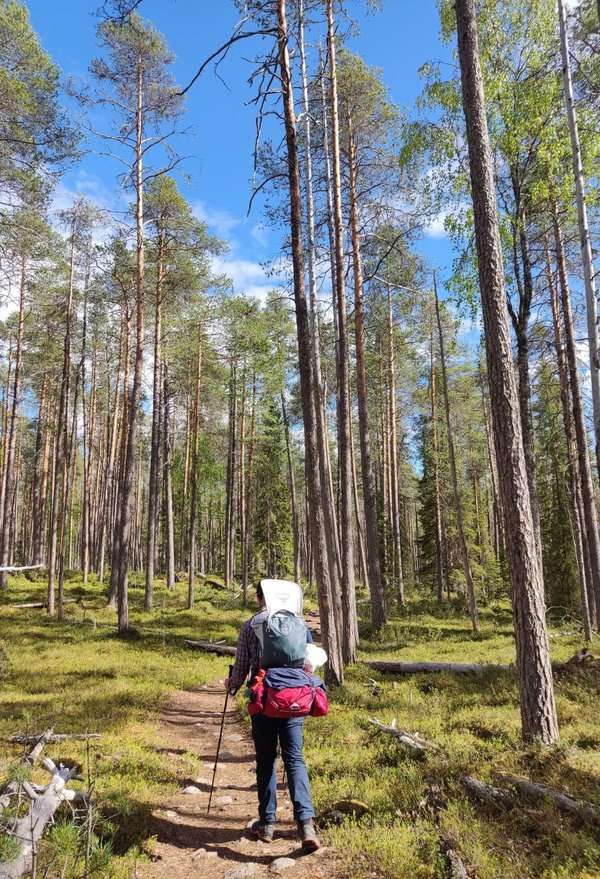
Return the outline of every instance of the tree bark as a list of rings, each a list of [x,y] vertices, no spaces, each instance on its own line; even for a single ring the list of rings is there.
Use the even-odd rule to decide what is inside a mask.
[[[439,449],[437,423],[437,400],[433,337],[433,326],[430,347],[430,387],[431,421],[432,455],[434,486],[434,502],[436,553],[436,596],[439,603],[443,602],[445,585],[444,580],[446,565],[444,557],[445,545],[443,526],[439,472]]]
[[[2,491],[0,497],[0,567],[7,566],[9,558],[11,511],[12,507],[15,481],[13,470],[14,466],[17,418],[21,388],[21,373],[23,340],[25,312],[26,264],[26,257],[22,255],[21,264],[18,322],[14,362],[13,386],[11,406],[7,427],[6,457],[4,463]],[[6,571],[0,571],[0,589],[4,590],[8,589],[8,579]]]
[[[278,56],[282,87],[284,118],[287,152],[287,167],[289,187],[293,276],[301,394],[304,428],[307,485],[310,501],[310,519],[315,568],[317,577],[322,639],[329,658],[326,675],[331,684],[341,683],[343,679],[342,656],[333,611],[332,588],[322,503],[323,498],[319,467],[313,368],[309,312],[304,283],[304,256],[301,237],[302,219],[297,134],[288,46],[286,0],[277,0],[278,44]]]
[[[396,404],[396,365],[394,331],[391,291],[388,285],[387,296],[388,366],[388,399],[390,430],[389,435],[391,511],[394,553],[393,566],[399,605],[403,607],[405,603],[401,524],[400,519],[400,494]]]
[[[288,467],[288,481],[290,492],[293,541],[293,554],[294,576],[295,582],[299,582],[300,578],[299,559],[300,561],[299,548],[299,523],[296,487],[291,449],[289,426],[284,394],[282,391],[281,398],[282,415],[284,426]]]
[[[70,253],[69,281],[66,306],[66,321],[63,348],[62,379],[55,428],[54,474],[53,478],[50,521],[50,537],[48,559],[48,583],[47,606],[49,615],[55,615],[55,599],[57,568],[60,564],[59,553],[59,533],[62,529],[63,517],[65,511],[67,476],[68,422],[71,374],[71,342],[73,311],[75,244],[75,225],[76,221],[75,216],[72,221]]]
[[[563,90],[571,143],[573,170],[575,181],[578,222],[586,298],[590,372],[592,394],[596,464],[600,461],[600,343],[596,286],[592,247],[587,213],[586,190],[577,118],[575,107],[571,72],[568,35],[564,0],[557,0],[561,48],[563,79]]]
[[[479,615],[473,578],[470,563],[468,546],[465,531],[462,500],[458,483],[458,479],[455,450],[451,421],[444,338],[440,312],[435,273],[433,279],[434,287],[435,309],[438,332],[442,378],[442,385],[447,436],[449,459],[457,527],[463,571],[465,579],[469,613],[474,632],[479,632],[480,628]]]
[[[559,376],[561,404],[566,441],[569,478],[569,497],[571,504],[571,518],[580,584],[582,616],[585,640],[590,642],[592,638],[592,622],[588,597],[588,575],[593,573],[586,562],[587,537],[585,526],[581,481],[573,416],[572,398],[570,396],[569,377],[562,337],[563,333],[559,308],[558,295],[551,267],[547,241],[545,245],[547,276],[550,293],[550,299],[553,322],[555,347]]]
[[[518,672],[520,683],[522,730],[525,741],[538,739],[547,744],[556,742],[559,736],[545,614],[542,574],[536,544],[519,417],[518,398],[513,369],[503,266],[494,182],[492,158],[485,109],[483,81],[480,64],[474,0],[455,0],[463,104],[466,123],[479,276],[484,322],[494,436],[500,473],[513,601]]]
[[[350,394],[348,341],[345,286],[341,182],[340,147],[335,33],[334,28],[333,0],[327,0],[327,38],[329,57],[329,91],[331,122],[331,147],[335,277],[335,302],[337,322],[338,433],[338,452],[339,466],[342,590],[344,621],[343,655],[346,662],[355,662],[357,645],[356,603],[354,569],[354,548],[352,518],[352,468],[350,442]]]
[[[116,527],[117,551],[112,575],[117,595],[118,609],[118,630],[122,635],[129,627],[129,613],[127,577],[129,560],[131,535],[131,511],[137,438],[138,412],[140,406],[144,343],[144,271],[145,267],[143,193],[143,144],[144,124],[142,98],[143,94],[143,67],[141,57],[137,65],[137,89],[135,170],[136,213],[136,284],[135,288],[136,332],[133,384],[127,408],[124,412],[127,429],[127,434]]]
[[[379,554],[379,541],[377,521],[377,502],[372,461],[368,404],[368,390],[364,320],[363,281],[361,246],[358,216],[357,189],[356,173],[357,169],[357,159],[351,119],[348,114],[348,130],[349,134],[348,151],[350,219],[352,250],[354,293],[354,311],[357,391],[364,505],[366,528],[366,545],[372,620],[373,627],[376,631],[382,627],[386,620],[385,601]]]
[[[163,430],[162,434],[163,444],[164,468],[165,520],[165,545],[166,581],[167,589],[172,590],[175,586],[175,552],[172,465],[173,440],[171,429],[171,418],[172,396],[168,373],[167,363],[163,361],[163,392],[162,396],[163,414]]]
[[[191,429],[190,498],[189,531],[188,593],[187,604],[188,609],[193,609],[195,602],[195,591],[196,541],[197,497],[197,479],[199,444],[199,426],[200,392],[202,368],[202,338],[199,330],[197,345],[196,370],[194,398]]]
[[[552,207],[553,225],[565,336],[566,350],[572,401],[573,413],[585,524],[587,540],[586,545],[589,556],[591,574],[588,593],[589,610],[592,624],[600,625],[600,534],[591,465],[587,439],[584,410],[576,359],[576,343],[569,285],[562,236],[556,208]]]
[[[153,606],[153,598],[157,536],[157,523],[159,510],[161,429],[161,377],[162,355],[162,318],[164,267],[164,233],[161,229],[158,237],[155,300],[154,333],[153,394],[150,457],[150,466],[148,490],[148,517],[146,543],[145,610],[151,610]]]
[[[236,519],[236,444],[237,418],[237,374],[236,355],[232,353],[230,367],[229,400],[228,438],[228,452],[226,486],[225,539],[225,563],[224,578],[225,586],[230,587],[235,576]]]

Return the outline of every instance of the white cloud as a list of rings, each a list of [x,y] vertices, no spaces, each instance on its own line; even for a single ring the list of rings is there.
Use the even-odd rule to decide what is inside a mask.
[[[426,236],[431,238],[438,239],[448,237],[448,233],[445,227],[446,220],[448,216],[448,211],[441,211],[438,215],[431,220],[425,227],[424,231]]]
[[[93,236],[95,243],[101,244],[106,242],[115,229],[117,217],[122,218],[128,209],[128,201],[125,192],[121,190],[111,191],[99,177],[80,169],[70,185],[60,181],[53,192],[50,207],[51,222],[56,222],[58,213],[71,208],[77,198],[84,197],[97,208],[104,212],[102,217],[96,225]]]
[[[217,235],[225,238],[229,236],[233,229],[239,226],[241,221],[226,210],[216,209],[209,206],[204,201],[198,201],[193,204],[192,209],[195,216],[200,220],[208,225]]]
[[[275,279],[269,277],[264,267],[258,262],[242,258],[233,257],[225,255],[219,255],[212,258],[212,266],[215,273],[227,275],[231,279],[236,293],[254,297],[264,301],[269,291],[277,285]]]
[[[269,231],[265,225],[259,222],[253,225],[250,229],[250,234],[254,241],[261,247],[267,247],[269,236]]]

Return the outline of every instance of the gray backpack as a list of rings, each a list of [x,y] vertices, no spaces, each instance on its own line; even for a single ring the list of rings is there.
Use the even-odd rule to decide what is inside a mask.
[[[307,627],[305,621],[299,616],[288,610],[279,610],[269,615],[255,630],[261,645],[261,667],[267,669],[302,664],[305,660],[307,641]]]

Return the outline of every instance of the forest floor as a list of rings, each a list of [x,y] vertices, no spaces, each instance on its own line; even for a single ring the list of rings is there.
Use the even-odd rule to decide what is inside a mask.
[[[551,750],[522,744],[515,670],[490,670],[479,676],[447,674],[384,677],[360,662],[347,673],[345,684],[332,693],[330,715],[307,723],[306,748],[317,811],[321,813],[337,800],[352,797],[368,805],[366,818],[322,829],[327,844],[337,855],[337,875],[363,879],[441,879],[449,874],[440,840],[458,851],[473,879],[600,879],[600,829],[560,813],[549,803],[517,803],[510,809],[481,805],[469,799],[459,780],[465,772],[490,782],[502,771],[541,781],[600,807],[600,670],[598,660],[581,666],[573,664],[555,673],[561,744]],[[168,877],[181,853],[188,859],[197,848],[210,849],[199,815],[181,817],[179,806],[191,811],[204,808],[205,790],[195,796],[180,793],[190,779],[208,778],[212,756],[203,736],[213,738],[212,716],[223,696],[204,689],[226,674],[227,660],[185,648],[184,637],[234,640],[247,613],[233,595],[201,586],[194,611],[186,611],[184,583],[171,594],[157,581],[155,611],[142,610],[143,590],[133,577],[130,612],[135,629],[127,639],[115,637],[114,612],[106,608],[102,590],[93,582],[84,587],[75,576],[67,582],[67,620],[50,622],[42,609],[15,609],[13,604],[44,599],[44,581],[11,580],[9,591],[0,598],[0,781],[23,750],[5,741],[14,732],[39,732],[51,725],[59,732],[98,731],[102,737],[89,748],[77,741],[47,748],[51,758],[78,760],[94,779],[98,804],[96,876],[117,879]],[[415,599],[374,638],[363,623],[360,659],[420,659],[508,664],[515,660],[509,604],[501,600],[481,608],[482,632],[474,636],[461,606]],[[235,798],[225,811],[216,813],[224,836],[215,845],[231,849],[232,869],[244,866],[240,853],[263,865],[274,856],[242,842],[246,822],[256,814],[250,771],[237,769],[251,759],[248,739],[226,743],[225,750],[244,758],[228,763],[220,785],[235,784],[245,790],[216,794]],[[77,845],[59,822],[45,842],[39,864],[53,862],[49,877],[78,878]],[[439,747],[418,761],[368,722],[372,716],[418,734]],[[553,662],[564,663],[583,646],[575,622],[568,620],[550,629]],[[165,812],[175,812],[168,825],[196,827],[186,851],[165,831]],[[329,855],[299,860],[304,877],[316,875],[328,862]],[[210,700],[207,722],[190,734],[187,712],[205,711],[204,699]],[[285,854],[296,851],[295,839],[283,837],[279,845]],[[198,875],[204,875],[214,855],[198,862]],[[183,723],[159,720],[179,711]]]

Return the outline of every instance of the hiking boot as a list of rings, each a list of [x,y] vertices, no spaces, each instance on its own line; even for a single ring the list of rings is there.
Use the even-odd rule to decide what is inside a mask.
[[[264,822],[259,819],[253,823],[249,831],[250,835],[255,839],[259,840],[266,843],[271,843],[274,837],[275,825],[273,824]]]
[[[314,852],[320,848],[320,843],[316,834],[316,830],[312,819],[298,822],[298,827],[302,843],[302,847],[305,852],[308,853]]]

